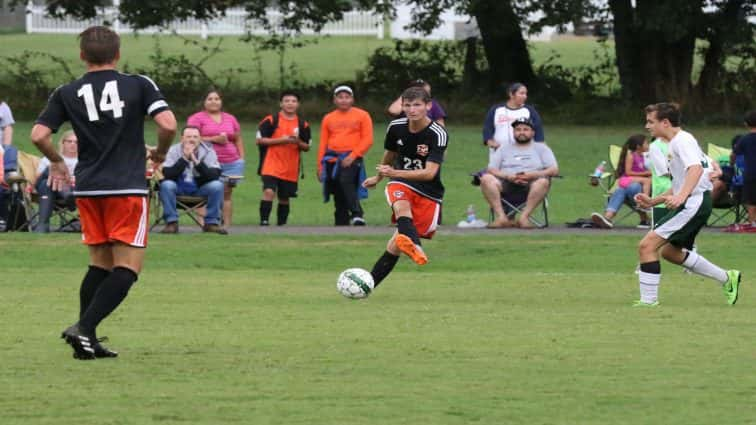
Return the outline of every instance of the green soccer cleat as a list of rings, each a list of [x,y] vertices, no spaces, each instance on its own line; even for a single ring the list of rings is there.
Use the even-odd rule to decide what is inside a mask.
[[[737,302],[739,293],[739,285],[741,281],[741,272],[737,270],[728,270],[727,273],[728,278],[727,282],[723,285],[723,289],[727,298],[728,304],[733,305]]]
[[[636,300],[633,304],[632,306],[635,307],[644,307],[646,308],[657,307],[660,305],[658,301],[655,301],[651,303],[647,303],[640,300]]]

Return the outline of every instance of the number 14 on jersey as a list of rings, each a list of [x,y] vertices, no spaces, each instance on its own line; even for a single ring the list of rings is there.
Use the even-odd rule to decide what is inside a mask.
[[[105,83],[100,97],[99,108],[99,112],[95,104],[95,98],[92,84],[84,84],[77,92],[77,97],[83,97],[87,112],[89,121],[98,121],[100,112],[112,111],[114,119],[123,117],[123,110],[125,103],[120,98],[117,82],[113,80]]]

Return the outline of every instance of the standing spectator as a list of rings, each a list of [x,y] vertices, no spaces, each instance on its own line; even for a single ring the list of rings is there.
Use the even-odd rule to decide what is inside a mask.
[[[527,87],[521,83],[513,83],[507,88],[508,100],[504,103],[495,105],[489,109],[484,122],[483,131],[483,143],[491,149],[490,154],[502,145],[511,145],[515,143],[512,125],[514,121],[520,118],[528,118],[532,122],[534,130],[534,142],[545,142],[545,137],[541,118],[535,108],[526,104],[528,93]]]
[[[52,214],[56,200],[60,199],[64,201],[67,208],[75,210],[75,199],[73,195],[74,185],[65,185],[59,190],[53,191],[48,183],[50,161],[47,157],[43,157],[40,161],[33,180],[33,185],[39,195],[39,221],[34,232],[43,233],[49,233],[50,229],[50,218]],[[71,176],[73,176],[78,162],[78,139],[73,131],[70,130],[63,133],[59,142],[59,151]]]
[[[309,151],[311,138],[309,123],[301,118],[297,113],[300,99],[298,94],[290,91],[282,93],[280,100],[280,110],[275,116],[272,114],[265,117],[260,124],[258,131],[257,144],[262,147],[261,166],[260,172],[263,184],[263,192],[260,204],[260,225],[267,226],[272,208],[273,199],[278,196],[277,225],[286,225],[290,209],[290,199],[297,196],[299,174],[301,163],[301,151]]]
[[[432,120],[445,127],[445,120],[447,117],[445,110],[441,106],[435,99],[431,99],[431,108],[426,115]],[[389,115],[394,118],[404,117],[405,115],[402,109],[402,101],[401,96],[391,103],[387,109]],[[410,81],[408,87],[420,87],[427,91],[432,97],[431,86],[428,82],[421,79]]]
[[[559,174],[557,162],[551,149],[544,143],[533,143],[534,130],[533,123],[527,118],[519,118],[511,124],[514,130],[516,144],[502,146],[494,152],[488,166],[487,173],[482,176],[480,183],[481,190],[494,213],[494,220],[488,227],[495,228],[513,227],[515,224],[508,219],[501,202],[502,195],[516,204],[527,203],[516,225],[523,228],[529,228],[533,227],[529,219],[530,214],[544,199],[548,193],[550,186],[550,178]]]
[[[744,159],[743,184],[742,202],[747,206],[748,218],[750,225],[746,230],[750,232],[756,232],[756,110],[748,112],[745,116],[745,126],[749,129],[748,133],[740,137],[733,151],[734,155],[738,156],[742,155]]]
[[[13,136],[13,126],[15,123],[10,107],[4,101],[0,101],[0,141],[2,141],[2,146],[7,146],[12,144]]]
[[[160,199],[163,206],[163,215],[166,225],[161,233],[173,234],[178,233],[178,213],[176,207],[176,199],[177,195],[197,196],[207,198],[206,214],[204,218],[203,231],[225,235],[227,231],[220,225],[220,216],[223,200],[223,185],[220,180],[221,174],[221,168],[214,150],[202,141],[198,128],[189,126],[183,129],[181,136],[181,142],[172,146],[169,150],[162,170],[164,178],[160,183]]]
[[[144,128],[145,114],[153,117],[157,127],[158,146],[150,155],[157,164],[163,161],[176,131],[175,117],[156,84],[149,77],[120,73],[115,69],[120,56],[120,38],[115,32],[105,26],[92,26],[79,34],[80,58],[85,62],[87,73],[80,78],[54,90],[31,132],[31,140],[50,161],[50,184],[55,191],[72,181],[63,158],[53,146],[50,135],[68,120],[79,138],[79,160],[75,172],[75,194],[82,225],[82,240],[89,248],[89,265],[80,288],[80,319],[62,332],[62,337],[73,349],[75,359],[89,360],[101,357],[114,357],[119,354],[102,346],[95,335],[98,325],[124,301],[142,269],[147,242],[148,218],[148,190],[146,182]]]
[[[245,151],[240,126],[236,118],[232,115],[223,111],[222,96],[218,90],[212,89],[205,96],[203,102],[203,110],[190,116],[187,121],[187,126],[198,127],[203,140],[212,143],[222,170],[222,174],[225,178],[223,210],[223,224],[227,227],[231,226],[233,209],[232,202],[232,196],[233,188],[238,184],[238,178],[244,174],[245,159]]]
[[[318,159],[318,176],[324,187],[324,192],[326,203],[330,194],[334,195],[335,213],[334,211],[335,225],[365,225],[360,199],[361,182],[365,174],[363,158],[373,144],[373,127],[371,117],[366,111],[353,106],[354,102],[353,90],[349,86],[341,85],[334,89],[334,102],[336,109],[325,116],[322,121]]]

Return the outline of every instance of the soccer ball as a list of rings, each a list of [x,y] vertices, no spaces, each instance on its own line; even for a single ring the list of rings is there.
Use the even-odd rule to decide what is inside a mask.
[[[374,281],[371,274],[366,270],[359,268],[351,268],[342,272],[339,276],[337,282],[337,289],[344,297],[352,299],[360,299],[368,297],[374,287]]]

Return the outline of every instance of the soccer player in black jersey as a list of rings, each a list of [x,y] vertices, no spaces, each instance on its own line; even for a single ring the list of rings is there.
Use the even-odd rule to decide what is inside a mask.
[[[62,337],[73,349],[75,358],[84,360],[102,357],[116,357],[117,353],[102,346],[96,338],[96,328],[126,297],[142,268],[148,232],[148,190],[145,175],[146,158],[143,126],[145,115],[150,115],[157,124],[158,147],[149,155],[155,164],[162,162],[176,132],[176,120],[156,84],[148,76],[120,74],[115,68],[120,56],[120,40],[118,35],[107,27],[93,26],[80,33],[80,58],[86,63],[87,73],[77,80],[59,87],[53,92],[44,111],[39,116],[31,134],[32,141],[51,162],[48,184],[55,190],[73,184],[82,227],[82,239],[89,249],[89,267],[80,287],[80,310],[79,321],[62,332]],[[66,121],[70,122],[79,141],[79,159],[73,180],[62,158],[53,147],[51,136]]]
[[[422,87],[410,87],[402,93],[402,107],[406,117],[394,120],[389,124],[384,144],[385,150],[382,162],[377,167],[377,175],[364,180],[363,186],[370,189],[385,177],[389,179],[385,189],[387,200],[392,210],[392,221],[397,222],[397,230],[389,241],[385,252],[376,263],[371,272],[376,286],[392,271],[401,253],[406,253],[416,264],[423,265],[429,260],[422,248],[420,238],[431,239],[436,230],[441,211],[441,205],[444,192],[444,187],[441,181],[441,165],[444,159],[448,136],[444,127],[432,121],[427,115],[431,107],[431,97]]]

